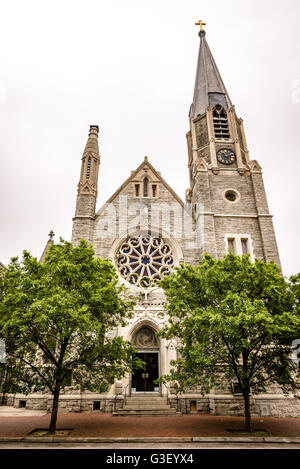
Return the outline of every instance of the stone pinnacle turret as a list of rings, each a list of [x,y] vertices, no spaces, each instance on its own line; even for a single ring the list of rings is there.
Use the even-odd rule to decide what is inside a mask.
[[[82,158],[82,163],[80,179],[78,186],[78,193],[82,194],[86,194],[91,193],[97,196],[98,172],[100,161],[98,139],[99,127],[96,125],[91,125],[88,138]]]
[[[91,125],[90,128],[87,142],[83,153],[81,166],[80,179],[78,185],[78,191],[74,221],[73,225],[72,242],[78,243],[81,238],[91,241],[90,237],[95,217],[96,204],[98,188],[98,176],[100,161],[98,138],[99,129],[97,125]]]

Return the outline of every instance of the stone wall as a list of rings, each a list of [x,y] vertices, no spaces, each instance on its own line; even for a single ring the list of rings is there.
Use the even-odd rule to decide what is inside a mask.
[[[59,412],[62,413],[93,412],[112,413],[115,409],[123,406],[123,398],[118,398],[117,400],[113,397],[98,397],[90,398],[72,395],[73,396],[61,396],[59,402]],[[5,396],[5,399],[3,405],[12,406],[16,408],[25,407],[28,409],[39,410],[45,410],[45,412],[51,412],[53,399],[50,395],[44,395],[32,394],[27,396],[25,395],[14,395],[10,394]],[[95,403],[99,403],[100,403],[100,407],[96,404],[97,410],[95,410]],[[21,404],[25,401],[26,405]],[[2,397],[0,393],[0,402]]]
[[[244,402],[242,396],[234,396],[231,394],[211,394],[204,397],[196,393],[179,396],[169,395],[169,404],[179,412],[183,414],[197,413],[224,416],[244,416]],[[266,395],[251,396],[250,403],[251,413],[253,417],[269,417],[300,418],[300,400],[292,397],[285,397],[282,395]],[[112,397],[102,397],[90,399],[77,396],[62,396],[59,403],[59,413],[94,412],[111,413],[123,407],[123,397],[116,398]],[[12,405],[16,408],[20,407],[20,401],[26,401],[26,409],[43,410],[46,412],[51,412],[52,400],[51,396],[39,395],[41,396],[8,395],[5,401],[5,405]],[[95,409],[95,403],[100,403],[100,408]]]
[[[269,397],[266,394],[265,397],[252,396],[250,400],[250,406],[252,417],[295,417],[299,418],[300,414],[300,401],[294,398],[276,397]],[[242,397],[232,397],[224,395],[225,396],[214,396],[210,397],[210,413],[214,415],[244,416],[244,403]]]

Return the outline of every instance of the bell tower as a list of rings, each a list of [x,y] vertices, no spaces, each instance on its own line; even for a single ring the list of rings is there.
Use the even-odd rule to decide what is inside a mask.
[[[190,187],[187,191],[187,201],[194,205],[200,203],[204,212],[204,251],[220,259],[229,249],[236,254],[250,254],[251,258],[257,257],[266,261],[274,260],[280,267],[280,262],[272,220],[268,207],[260,164],[255,160],[250,160],[242,119],[238,117],[206,40],[206,34],[202,27],[204,23],[199,21],[200,29],[199,33],[200,41],[193,99],[189,114],[190,129],[187,134],[188,160]]]
[[[99,129],[97,125],[91,125],[90,127],[88,139],[83,153],[81,165],[80,179],[78,185],[78,189],[76,205],[75,216],[73,219],[72,242],[76,244],[81,239],[85,239],[92,243],[95,216],[95,212],[97,196],[98,176],[100,161],[98,141],[98,137]]]

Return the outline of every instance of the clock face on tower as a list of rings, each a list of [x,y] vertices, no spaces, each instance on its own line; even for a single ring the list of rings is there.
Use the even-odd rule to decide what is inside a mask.
[[[228,165],[234,163],[235,159],[236,159],[235,154],[232,150],[225,148],[217,151],[217,159],[220,163]]]

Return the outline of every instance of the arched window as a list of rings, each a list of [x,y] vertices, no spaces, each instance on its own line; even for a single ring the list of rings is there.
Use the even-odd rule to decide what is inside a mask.
[[[213,111],[213,120],[215,136],[216,139],[225,140],[231,139],[230,138],[229,128],[227,114],[223,107],[220,105],[216,105]]]
[[[143,183],[143,195],[144,197],[148,197],[148,189],[149,181],[147,177],[145,177]]]
[[[91,162],[91,157],[89,157],[88,160],[87,166],[86,179],[89,179],[90,178]]]

